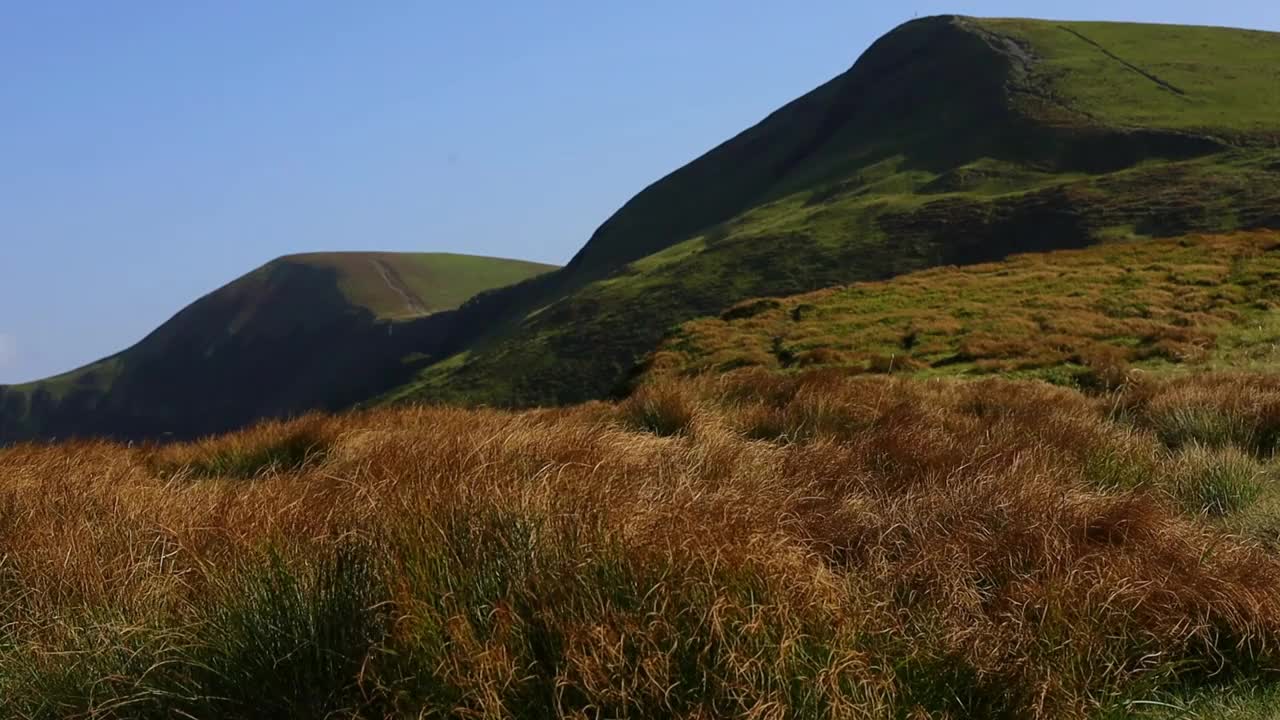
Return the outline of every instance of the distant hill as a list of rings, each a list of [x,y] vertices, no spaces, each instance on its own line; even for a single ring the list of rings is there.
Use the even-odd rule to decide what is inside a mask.
[[[569,402],[620,392],[640,359],[675,325],[752,297],[795,294],[844,283],[883,279],[933,266],[997,260],[1011,253],[1087,246],[1099,242],[1280,226],[1280,34],[1217,28],[935,17],[907,23],[876,42],[851,69],[643,191],[605,222],[566,268],[479,298],[462,309],[464,331],[446,342],[447,357],[425,359],[413,380],[383,398],[521,405]]]
[[[120,437],[189,436],[225,430],[259,418],[284,415],[312,409],[337,409],[381,391],[402,376],[401,359],[408,353],[432,347],[452,326],[452,309],[483,290],[516,282],[553,269],[537,263],[449,254],[387,253],[321,253],[289,256],[272,261],[191,304],[130,349],[71,372],[34,383],[0,388],[0,440],[77,435],[104,435]]]

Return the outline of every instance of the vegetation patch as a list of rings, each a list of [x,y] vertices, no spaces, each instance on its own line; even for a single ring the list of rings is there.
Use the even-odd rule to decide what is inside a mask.
[[[1139,372],[1171,372],[1179,368],[1216,365],[1227,351],[1219,348],[1219,334],[1233,333],[1230,353],[1241,352],[1239,329],[1255,323],[1272,311],[1259,309],[1277,289],[1274,278],[1280,273],[1280,256],[1272,249],[1280,240],[1274,231],[1191,237],[1174,240],[1110,243],[1086,249],[1017,256],[1003,262],[928,270],[877,283],[865,283],[770,301],[771,305],[741,322],[727,323],[709,319],[687,323],[661,347],[652,368],[657,373],[697,374],[733,363],[780,370],[798,363],[783,361],[773,349],[784,346],[806,366],[825,365],[872,373],[901,372],[940,375],[1025,374],[1102,391],[1126,385]],[[1222,440],[1242,441],[1236,429],[1214,425],[1223,421],[1210,404],[1162,415],[1162,434],[1171,444],[1190,438],[1213,444],[1212,433],[1226,434]]]

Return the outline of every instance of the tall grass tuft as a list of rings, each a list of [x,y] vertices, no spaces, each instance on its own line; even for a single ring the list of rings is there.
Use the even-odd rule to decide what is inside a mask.
[[[217,707],[221,717],[267,718],[274,717],[321,717],[356,714],[366,704],[360,675],[389,631],[382,587],[377,581],[370,548],[345,544],[291,567],[277,551],[229,575],[209,600],[192,663],[203,695],[199,705]]]

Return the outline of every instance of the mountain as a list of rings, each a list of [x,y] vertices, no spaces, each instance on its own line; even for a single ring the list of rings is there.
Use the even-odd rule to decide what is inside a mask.
[[[605,222],[567,265],[559,269],[481,260],[475,274],[457,272],[458,258],[327,255],[283,258],[194,304],[132,349],[67,375],[0,391],[0,439],[75,434],[145,437],[207,433],[264,417],[382,402],[420,401],[515,406],[568,403],[626,392],[647,366],[641,362],[683,323],[722,312],[752,298],[794,295],[847,284],[883,280],[933,267],[993,262],[1014,254],[1280,228],[1280,34],[1221,28],[944,17],[913,20],[879,39],[850,69],[640,192]],[[691,365],[723,353],[695,351]]]
[[[936,17],[909,22],[880,39],[847,71],[641,192],[604,223],[565,268],[479,298],[461,309],[463,331],[445,341],[446,356],[425,358],[413,379],[383,399],[524,405],[574,402],[625,390],[639,361],[678,323],[720,311],[746,298],[799,293],[850,282],[879,280],[928,267],[998,260],[1012,253],[1078,247],[1116,240],[1171,237],[1187,234],[1280,226],[1280,34],[1218,28]]]
[[[65,374],[33,383],[0,388],[0,442],[26,438],[101,435],[128,438],[201,435],[232,428],[260,418],[287,415],[314,409],[337,409],[384,390],[402,376],[401,361],[408,353],[430,348],[453,327],[454,308],[481,291],[519,281],[553,269],[548,265],[502,259],[446,254],[354,253],[297,254],[276,259],[194,302],[128,350]]]

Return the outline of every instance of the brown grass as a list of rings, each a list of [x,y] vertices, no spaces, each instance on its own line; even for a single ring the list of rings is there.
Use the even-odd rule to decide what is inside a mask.
[[[416,407],[274,424],[199,443],[150,449],[86,443],[0,449],[0,692],[7,700],[0,717],[190,716],[723,717],[1084,717],[1175,686],[1261,675],[1276,667],[1280,638],[1280,560],[1264,538],[1238,532],[1231,518],[1267,506],[1276,381],[1266,376],[1216,375],[1135,384],[1098,399],[1038,382],[916,380],[827,370],[787,377],[753,372],[643,388],[629,401],[530,413]],[[1233,478],[1248,481],[1249,496],[1214,495]],[[1169,419],[1201,411],[1217,413],[1206,425]]]

